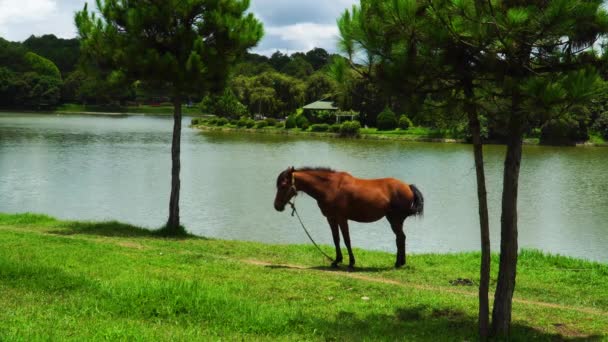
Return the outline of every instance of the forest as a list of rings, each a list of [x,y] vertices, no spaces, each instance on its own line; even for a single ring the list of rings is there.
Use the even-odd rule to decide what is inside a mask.
[[[340,54],[333,54],[320,47],[306,52],[284,53],[277,51],[269,57],[249,52],[232,68],[226,86],[210,91],[193,92],[187,101],[187,105],[195,108],[195,112],[236,120],[244,117],[252,118],[256,115],[279,119],[294,115],[304,105],[323,99],[332,100],[341,110],[355,112],[362,125],[387,130],[411,125],[449,131],[453,137],[469,137],[466,115],[454,93],[435,90],[417,91],[425,86],[392,92],[386,89],[396,89],[395,84],[401,82],[404,86],[421,77],[411,67],[395,72],[390,80],[378,61],[367,51],[348,58]],[[51,35],[32,36],[23,42],[11,42],[0,38],[0,108],[7,110],[53,110],[61,106],[76,104],[114,111],[121,108],[144,105],[159,106],[171,101],[165,86],[125,78],[120,72],[82,57],[80,39],[62,39]],[[608,139],[608,108],[602,81],[600,86],[588,102],[568,108],[568,114],[546,120],[537,120],[527,127],[526,136],[539,139],[540,143],[560,145]],[[482,136],[487,141],[503,142],[507,135],[501,129],[502,123],[489,120],[481,113]],[[330,112],[313,113],[312,123],[330,124],[336,121]],[[603,54],[594,57],[603,80],[608,77]],[[490,107],[496,103],[485,102]]]

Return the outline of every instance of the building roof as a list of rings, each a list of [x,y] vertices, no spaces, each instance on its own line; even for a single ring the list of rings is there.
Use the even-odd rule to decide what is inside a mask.
[[[328,101],[320,100],[304,106],[303,109],[308,110],[338,110],[339,108],[334,106],[332,101]]]

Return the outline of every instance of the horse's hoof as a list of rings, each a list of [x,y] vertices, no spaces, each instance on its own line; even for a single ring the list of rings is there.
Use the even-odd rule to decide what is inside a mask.
[[[355,269],[354,265],[349,265],[347,269],[348,272],[354,272],[355,270]]]
[[[331,264],[331,268],[338,268],[338,262],[332,262]]]

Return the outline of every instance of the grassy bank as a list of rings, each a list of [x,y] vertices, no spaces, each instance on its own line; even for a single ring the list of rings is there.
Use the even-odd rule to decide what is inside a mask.
[[[375,128],[365,128],[360,130],[359,135],[350,138],[378,140],[394,140],[409,141],[432,142],[464,142],[464,139],[455,137],[447,131],[421,127],[417,127],[409,130],[379,131]],[[336,138],[341,137],[339,134],[327,132],[315,132],[298,128],[288,129],[280,127],[247,128],[239,127],[229,124],[222,126],[212,126],[199,124],[193,126],[203,131],[236,132],[259,134],[290,135],[299,135]]]
[[[392,140],[407,141],[430,142],[459,143],[464,143],[465,139],[461,136],[449,130],[443,130],[424,127],[413,127],[406,130],[399,129],[388,131],[380,131],[376,128],[361,128],[358,135],[350,138],[378,140]],[[256,134],[295,135],[301,135],[322,137],[345,138],[338,134],[327,132],[316,132],[297,128],[289,129],[282,127],[272,127],[252,128],[238,127],[233,124],[226,124],[222,126],[201,124],[196,124],[192,126],[204,131],[231,132],[236,132]],[[608,143],[599,135],[591,133],[590,140],[584,143],[576,144],[578,146],[608,147]],[[541,140],[537,137],[526,137],[523,144],[530,145],[539,145]]]
[[[78,340],[101,339],[174,340],[198,339],[215,340],[475,340],[477,289],[458,278],[478,281],[478,253],[442,255],[411,255],[406,269],[392,269],[393,254],[356,250],[359,267],[358,272],[332,271],[311,246],[281,246],[188,237],[169,239],[120,223],[98,223],[66,222],[39,215],[0,215],[0,324],[0,340],[74,339]],[[514,308],[513,340],[552,340],[566,338],[595,339],[608,338],[608,266],[526,250],[521,254]],[[494,257],[493,271],[497,268]]]
[[[166,105],[152,106],[148,105],[130,106],[105,106],[89,105],[69,104],[65,104],[56,108],[53,112],[60,113],[72,113],[76,114],[89,113],[112,114],[139,114],[162,115],[173,115],[174,110],[172,105]],[[200,115],[200,110],[196,107],[192,107],[182,106],[183,115]]]

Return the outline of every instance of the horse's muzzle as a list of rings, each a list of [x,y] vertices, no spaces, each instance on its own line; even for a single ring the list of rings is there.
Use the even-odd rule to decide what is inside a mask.
[[[282,206],[276,203],[274,205],[275,210],[280,211],[278,212],[283,212],[285,209],[285,205],[282,205]]]

